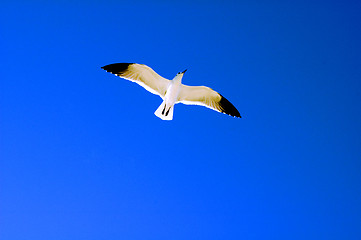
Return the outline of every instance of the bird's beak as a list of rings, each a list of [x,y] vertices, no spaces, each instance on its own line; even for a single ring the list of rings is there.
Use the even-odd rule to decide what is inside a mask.
[[[187,69],[183,71],[182,74],[184,74],[187,70]]]

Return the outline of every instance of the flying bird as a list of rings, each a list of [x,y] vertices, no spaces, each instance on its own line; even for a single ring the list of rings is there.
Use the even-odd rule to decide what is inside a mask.
[[[182,84],[182,77],[187,70],[180,72],[171,80],[162,77],[149,67],[143,64],[131,63],[115,63],[100,67],[104,70],[122,78],[129,80],[138,84],[153,94],[158,95],[163,99],[162,103],[154,113],[155,115],[163,120],[173,120],[173,115],[174,105],[177,103],[181,103],[189,105],[200,105],[231,116],[241,118],[241,116],[237,109],[225,98],[222,95],[208,87],[204,86],[190,86]]]

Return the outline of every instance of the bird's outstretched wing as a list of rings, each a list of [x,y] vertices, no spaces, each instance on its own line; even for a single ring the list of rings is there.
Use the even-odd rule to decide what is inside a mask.
[[[171,81],[164,78],[157,74],[154,70],[147,66],[143,64],[129,63],[116,63],[108,65],[101,67],[101,68],[108,72],[112,73],[122,78],[129,80],[138,84],[143,87],[148,91],[161,97],[164,98],[167,88]]]
[[[202,86],[193,86],[181,85],[180,92],[178,98],[178,102],[189,105],[200,105],[229,115],[235,117],[241,118],[241,116],[237,109],[225,98],[221,95],[215,91],[208,87]]]

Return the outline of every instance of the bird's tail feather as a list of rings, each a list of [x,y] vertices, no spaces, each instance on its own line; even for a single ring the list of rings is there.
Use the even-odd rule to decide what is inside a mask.
[[[171,120],[173,119],[173,115],[174,105],[169,108],[166,105],[164,100],[162,103],[154,113],[155,115],[163,120]]]

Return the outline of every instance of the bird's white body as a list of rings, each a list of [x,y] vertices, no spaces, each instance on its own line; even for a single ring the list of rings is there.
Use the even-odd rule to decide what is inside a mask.
[[[189,105],[199,105],[236,117],[241,117],[238,111],[230,102],[217,92],[208,87],[202,86],[189,86],[182,84],[182,78],[185,72],[180,72],[171,80],[166,79],[157,74],[154,70],[144,64],[128,63],[115,63],[102,67],[103,69],[120,77],[136,83],[143,87],[150,92],[159,96],[164,100],[155,112],[155,115],[164,120],[172,120],[173,118],[174,105],[178,102]]]
[[[175,76],[170,82],[165,95],[162,103],[155,112],[155,115],[162,119],[163,120],[172,120],[173,118],[173,114],[174,106],[178,101],[179,95],[182,85],[181,81],[184,73],[180,73]]]

